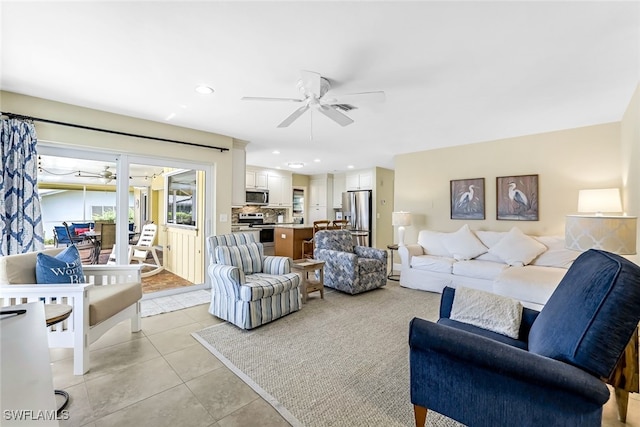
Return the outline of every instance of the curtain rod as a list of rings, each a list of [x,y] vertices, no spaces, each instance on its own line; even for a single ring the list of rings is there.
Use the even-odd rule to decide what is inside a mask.
[[[210,148],[220,150],[220,152],[229,151],[229,148],[214,146],[176,140],[149,136],[141,135],[118,131],[87,126],[40,118],[7,112],[0,112],[1,115],[11,118],[15,118],[29,120],[58,125],[71,127],[88,130],[138,138],[168,142],[192,146],[204,148]]]

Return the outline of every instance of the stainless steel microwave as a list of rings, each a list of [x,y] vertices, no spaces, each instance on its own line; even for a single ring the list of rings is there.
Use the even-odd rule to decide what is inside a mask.
[[[269,190],[262,190],[246,189],[246,205],[259,205],[263,206],[269,204]]]

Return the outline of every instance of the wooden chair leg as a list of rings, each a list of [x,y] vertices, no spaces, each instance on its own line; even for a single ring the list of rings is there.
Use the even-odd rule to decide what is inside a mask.
[[[636,329],[609,379],[605,381],[615,388],[614,393],[618,414],[618,419],[622,422],[626,422],[627,412],[628,406],[629,392],[639,392],[639,372],[638,347],[638,329]]]
[[[415,426],[418,427],[424,427],[426,422],[427,414],[427,408],[417,405],[414,404],[414,410]]]

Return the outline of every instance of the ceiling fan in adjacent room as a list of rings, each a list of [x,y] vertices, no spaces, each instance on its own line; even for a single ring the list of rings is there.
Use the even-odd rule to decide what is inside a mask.
[[[343,113],[357,108],[353,103],[367,102],[366,103],[385,101],[385,93],[381,91],[366,92],[332,96],[326,96],[331,87],[331,83],[328,79],[323,77],[318,73],[310,71],[301,71],[301,77],[297,84],[298,88],[304,97],[302,99],[290,98],[246,97],[241,98],[242,100],[257,101],[278,101],[302,103],[304,104],[297,109],[280,123],[277,127],[284,128],[290,125],[305,112],[312,107],[341,126],[346,126],[354,122],[352,119]]]

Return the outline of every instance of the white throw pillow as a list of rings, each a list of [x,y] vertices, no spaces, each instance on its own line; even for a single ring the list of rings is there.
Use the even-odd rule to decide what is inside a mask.
[[[523,306],[519,301],[506,297],[474,289],[459,286],[456,289],[451,311],[450,315],[450,319],[469,324],[504,335],[511,338],[518,339],[520,326],[522,317]]]
[[[425,254],[429,255],[451,257],[451,255],[446,249],[442,241],[442,237],[448,233],[437,232],[429,230],[420,230],[418,237],[418,244],[423,247]]]
[[[467,224],[466,224],[455,232],[446,234],[442,236],[442,241],[447,250],[451,253],[456,260],[468,260],[476,257],[488,251],[488,248],[482,244],[469,228]]]
[[[512,266],[521,266],[528,265],[535,258],[546,250],[546,246],[529,236],[525,235],[522,231],[515,227],[513,227],[497,244],[489,248],[489,253],[497,256],[506,263]]]

